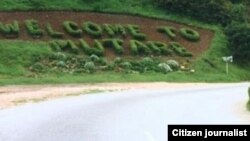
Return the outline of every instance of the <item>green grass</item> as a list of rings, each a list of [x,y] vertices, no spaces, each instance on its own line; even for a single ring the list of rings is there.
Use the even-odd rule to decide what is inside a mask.
[[[249,81],[250,75],[249,71],[250,69],[250,65],[246,65],[243,67],[239,67],[236,63],[230,64],[230,70],[228,75],[226,75],[225,68],[225,64],[220,57],[230,55],[227,45],[228,44],[227,39],[223,32],[222,27],[216,25],[212,25],[197,21],[189,17],[184,17],[180,15],[173,14],[157,8],[152,4],[151,0],[103,0],[90,1],[84,0],[52,0],[54,1],[48,0],[39,1],[33,0],[0,0],[0,10],[5,11],[9,11],[18,10],[22,11],[35,10],[57,10],[92,11],[130,14],[163,19],[184,23],[189,25],[193,25],[215,31],[214,38],[210,49],[207,51],[196,60],[194,60],[192,68],[195,68],[195,73],[185,72],[177,72],[166,74],[156,73],[132,74],[108,72],[91,74],[61,74],[50,73],[38,75],[32,73],[28,71],[28,67],[34,63],[39,57],[46,56],[52,53],[47,44],[43,42],[6,41],[0,41],[0,85],[19,84],[45,84],[52,83],[50,84],[67,83],[87,83],[110,82],[154,82],[158,81],[167,82],[228,82]]]

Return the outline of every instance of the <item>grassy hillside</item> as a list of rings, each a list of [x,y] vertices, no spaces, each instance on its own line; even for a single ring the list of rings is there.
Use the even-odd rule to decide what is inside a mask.
[[[20,84],[27,83],[25,84],[63,83],[84,83],[107,82],[120,82],[157,81],[180,82],[224,82],[245,81],[249,81],[250,77],[250,65],[246,64],[244,66],[240,66],[235,63],[229,65],[230,73],[226,76],[225,69],[225,64],[220,57],[230,55],[230,53],[227,47],[228,43],[227,38],[223,32],[223,28],[217,25],[212,25],[197,21],[192,18],[170,13],[158,8],[151,0],[140,0],[136,1],[132,0],[99,0],[95,1],[81,0],[52,0],[2,0],[0,2],[0,10],[4,11],[25,10],[62,10],[93,11],[105,12],[126,13],[135,14],[175,21],[193,25],[212,30],[216,33],[212,44],[209,50],[196,60],[192,62],[192,67],[195,71],[194,73],[183,71],[179,71],[167,74],[156,73],[152,72],[147,72],[140,74],[133,74],[109,72],[89,74],[88,73],[78,74],[74,74],[59,72],[49,72],[36,74],[29,72],[29,67],[35,63],[40,58],[51,55],[52,53],[47,44],[43,42],[39,42],[9,41],[0,41],[0,84],[4,85],[7,84]]]

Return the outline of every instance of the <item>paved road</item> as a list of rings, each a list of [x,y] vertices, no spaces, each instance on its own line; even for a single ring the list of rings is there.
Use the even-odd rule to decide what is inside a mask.
[[[250,83],[241,83],[239,84],[217,85],[202,86],[175,90],[174,89],[154,90],[133,90],[100,94],[83,95],[83,96],[59,99],[35,104],[31,104],[15,108],[0,111],[0,141],[167,141],[167,125],[172,124],[250,124],[250,113],[246,112],[245,105],[247,98],[247,88]]]

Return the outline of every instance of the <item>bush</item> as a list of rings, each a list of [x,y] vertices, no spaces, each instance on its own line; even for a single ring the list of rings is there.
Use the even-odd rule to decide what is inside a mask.
[[[86,41],[82,39],[78,40],[80,41],[80,45],[83,50],[85,54],[89,55],[93,55],[94,54],[98,56],[103,56],[104,54],[104,48],[102,44],[97,40],[94,40],[94,45],[95,46],[91,47],[85,42]]]
[[[100,58],[96,55],[94,54],[89,57],[91,61],[95,62],[99,62],[100,60]]]
[[[44,32],[45,31],[39,28],[39,24],[38,21],[31,19],[32,20],[27,20],[25,21],[25,25],[27,29],[29,34],[35,38],[41,38],[39,37],[43,36]]]
[[[123,61],[124,60],[120,57],[116,57],[114,60],[114,64],[121,64]]]
[[[146,55],[150,54],[151,52],[151,51],[148,46],[141,42],[137,40],[130,40],[130,45],[132,53],[132,54],[137,55],[141,54]]]
[[[123,62],[122,64],[121,62],[121,67],[126,70],[131,70],[132,68],[132,66],[130,62]]]
[[[139,62],[141,67],[143,67],[143,72],[150,71],[151,69],[151,71],[155,70],[155,69],[157,66],[158,62],[157,62],[151,58],[150,57],[146,57],[144,58]]]
[[[177,61],[173,60],[168,60],[167,63],[173,70],[178,70],[180,67],[179,63]]]
[[[58,61],[56,64],[57,67],[62,68],[66,68],[67,66],[65,62],[63,61]]]
[[[57,60],[65,61],[67,58],[67,57],[64,53],[60,52],[55,52],[57,53],[53,53],[50,57],[50,59]]]
[[[114,49],[116,54],[123,54],[124,50],[122,46],[124,41],[119,39],[105,39],[102,41],[104,46],[106,47],[110,47]]]
[[[4,24],[0,22],[0,28],[1,34],[2,32],[4,36],[7,37],[18,37],[20,31],[19,26],[19,25],[18,21],[14,21],[12,24],[8,24],[4,25]]]
[[[45,71],[45,67],[42,63],[38,62],[36,63],[30,67],[30,70],[34,72],[44,72]]]
[[[64,21],[63,26],[66,32],[68,33],[72,36],[77,37],[81,37],[83,32],[82,31],[78,26],[78,24],[72,21]]]
[[[231,16],[230,12],[232,5],[231,1],[229,0],[155,0],[160,6],[168,10],[174,11],[183,14],[188,15],[207,22],[213,22],[225,25],[231,22]]]
[[[169,65],[165,63],[160,63],[158,66],[160,72],[165,73],[172,72],[173,71]]]
[[[181,36],[190,41],[194,41],[195,42],[199,40],[200,38],[200,34],[196,31],[192,29],[188,28],[181,28],[180,30]]]
[[[176,38],[176,34],[174,33],[176,33],[176,29],[174,27],[168,26],[161,26],[163,27],[158,27],[157,30],[158,31],[161,33],[165,34],[171,38],[171,39],[175,39]]]
[[[48,22],[46,26],[47,30],[47,31],[50,37],[51,36],[53,38],[62,38],[63,37],[63,33],[54,31],[52,27]]]
[[[87,31],[85,32],[92,36],[98,38],[102,36],[103,31],[101,27],[97,24],[92,22],[85,22],[83,26],[84,31]]]
[[[92,73],[95,72],[96,68],[95,64],[92,62],[86,62],[84,66],[84,68],[88,73]]]
[[[194,55],[192,53],[187,51],[186,48],[183,47],[183,46],[176,42],[171,42],[169,45],[170,48],[178,55],[182,57],[191,57]]]
[[[141,33],[138,25],[127,25],[128,28],[133,38],[137,40],[146,40],[146,35],[143,33]]]
[[[155,62],[154,61],[153,59],[149,57],[146,57],[142,59],[141,63],[147,65],[151,65]]]
[[[231,51],[236,61],[242,61],[244,62],[249,60],[250,58],[250,25],[248,24],[237,23],[233,23],[226,27],[225,32],[228,37],[229,45]]]

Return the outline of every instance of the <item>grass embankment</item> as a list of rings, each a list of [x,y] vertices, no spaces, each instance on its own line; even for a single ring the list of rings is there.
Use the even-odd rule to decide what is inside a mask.
[[[46,0],[41,1],[25,0],[21,1],[17,0],[2,0],[0,3],[0,10],[4,11],[23,10],[32,10],[36,9],[45,10],[65,10],[88,11],[110,12],[136,14],[145,16],[165,19],[190,24],[212,30],[215,32],[215,37],[209,50],[207,51],[194,62],[192,62],[195,73],[185,72],[175,72],[167,74],[155,73],[150,72],[139,74],[131,74],[110,72],[106,72],[91,74],[76,74],[54,73],[49,73],[37,75],[30,74],[27,68],[35,62],[37,58],[48,55],[52,53],[46,43],[41,42],[37,43],[18,41],[0,41],[0,85],[13,84],[30,84],[65,83],[85,83],[108,82],[150,82],[157,81],[180,82],[227,82],[248,81],[250,77],[250,67],[248,64],[241,68],[234,63],[230,65],[230,71],[227,76],[225,72],[225,64],[220,57],[227,55],[230,55],[229,51],[227,47],[228,42],[223,32],[221,27],[215,25],[211,25],[199,22],[187,17],[183,17],[179,15],[168,13],[155,7],[150,0],[144,0],[136,1],[132,0],[120,1],[114,0],[106,1],[102,0],[90,2],[86,2],[83,0],[66,0],[62,1],[56,0],[52,1]]]

